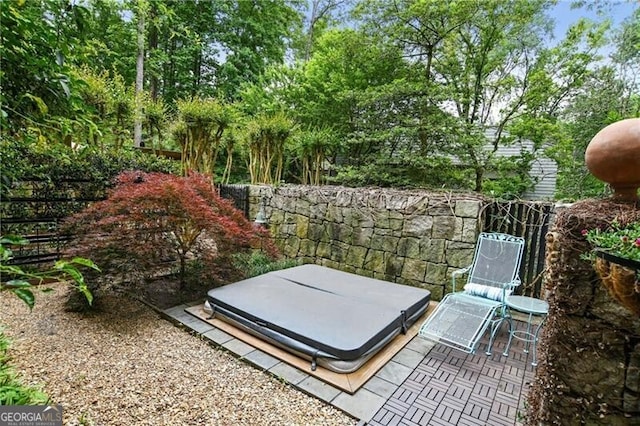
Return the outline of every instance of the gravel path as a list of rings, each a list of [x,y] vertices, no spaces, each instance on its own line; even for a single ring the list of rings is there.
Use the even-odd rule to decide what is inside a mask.
[[[357,422],[338,410],[291,387],[176,327],[139,302],[114,296],[105,301],[105,312],[88,316],[64,311],[66,287],[56,284],[54,293],[36,293],[36,306],[32,312],[12,294],[0,293],[0,323],[13,342],[10,351],[15,366],[22,374],[25,382],[42,384],[53,403],[63,405],[64,425],[353,425]]]

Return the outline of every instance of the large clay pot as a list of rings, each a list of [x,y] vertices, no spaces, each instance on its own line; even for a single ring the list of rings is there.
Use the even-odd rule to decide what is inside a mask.
[[[614,197],[632,201],[638,200],[637,190],[640,185],[640,118],[620,120],[604,128],[595,135],[588,145],[585,155],[585,161],[588,169],[595,177],[609,184],[614,192]]]

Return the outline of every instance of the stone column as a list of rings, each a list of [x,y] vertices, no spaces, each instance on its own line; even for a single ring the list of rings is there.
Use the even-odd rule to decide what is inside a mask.
[[[576,204],[559,212],[553,228],[547,237],[547,250],[545,288],[550,307],[550,313],[538,346],[540,359],[533,386],[529,393],[526,425],[553,424],[625,425],[636,424],[640,415],[640,319],[616,302],[602,285],[590,260],[583,258],[592,248],[581,232],[599,226],[606,227],[614,218],[624,224],[640,220],[640,211],[636,203],[611,200],[590,200]]]

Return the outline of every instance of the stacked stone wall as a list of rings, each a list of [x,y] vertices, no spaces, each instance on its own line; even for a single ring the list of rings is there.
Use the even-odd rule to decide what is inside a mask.
[[[450,277],[452,271],[467,266],[471,263],[480,225],[479,219],[485,200],[476,194],[448,194],[420,191],[362,188],[294,186],[281,187],[251,186],[250,191],[250,215],[254,218],[263,203],[271,231],[285,256],[342,270],[385,280],[429,289],[434,299],[439,300],[451,288]]]

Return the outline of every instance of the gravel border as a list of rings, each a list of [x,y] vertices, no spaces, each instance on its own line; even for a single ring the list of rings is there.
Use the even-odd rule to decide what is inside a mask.
[[[358,422],[332,406],[298,391],[274,377],[267,375],[170,323],[144,304],[130,299],[116,296],[105,296],[103,312],[86,315],[68,312],[64,310],[67,288],[61,284],[53,284],[54,292],[36,294],[36,305],[33,311],[8,292],[0,293],[0,323],[12,342],[10,352],[13,364],[21,374],[25,383],[41,385],[53,404],[62,404],[65,425],[353,425]]]

